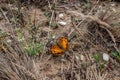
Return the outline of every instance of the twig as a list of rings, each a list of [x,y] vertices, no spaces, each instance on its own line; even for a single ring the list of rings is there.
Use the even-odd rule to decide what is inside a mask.
[[[1,7],[0,9],[3,15],[7,21],[9,24],[10,22],[5,13],[2,9]]]
[[[20,69],[26,73],[26,75],[34,79],[35,80],[36,80],[36,79],[35,75],[26,69],[24,69],[26,68],[22,66],[12,62],[11,63],[16,66]]]
[[[76,12],[78,13],[74,12],[76,13],[73,12],[75,11],[68,11],[66,12],[76,14],[82,16],[83,18],[84,19],[80,22],[78,24],[76,27],[77,30],[77,27],[81,25],[87,18],[83,16],[85,15],[81,13]],[[97,4],[91,9],[91,11],[87,14],[90,15],[96,7],[99,2],[99,0],[95,3]],[[71,32],[72,33],[74,30]],[[70,35],[70,34],[69,33],[69,35]]]
[[[116,46],[116,41],[114,37],[114,36],[111,31],[112,31],[112,27],[108,24],[105,22],[104,22],[97,17],[96,16],[84,15],[84,14],[73,11],[69,11],[69,12],[74,14],[75,12],[78,16],[79,15],[83,17],[83,21],[81,21],[81,23],[86,19],[90,19],[95,22],[96,22],[101,25],[103,26],[98,26],[106,30],[114,43],[114,46],[113,47],[117,50],[115,51],[119,51]],[[79,24],[77,26],[73,26],[76,31],[80,34],[82,33],[77,29],[77,28]]]
[[[81,69],[81,67],[76,67],[78,68],[75,68],[68,70],[64,72],[58,73],[55,75],[62,75],[66,73],[69,73],[76,70],[79,71],[77,70]],[[94,64],[96,63],[94,62],[93,62],[89,64],[85,67],[87,68],[93,65]]]

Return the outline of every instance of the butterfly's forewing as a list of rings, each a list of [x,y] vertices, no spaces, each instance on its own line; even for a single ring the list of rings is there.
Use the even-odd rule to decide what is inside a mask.
[[[51,48],[51,53],[54,54],[62,54],[64,51],[61,49],[60,49],[58,45],[53,45]]]
[[[58,42],[58,43],[60,46],[61,47],[65,50],[69,49],[68,48],[68,42],[67,38],[63,37],[61,37]]]

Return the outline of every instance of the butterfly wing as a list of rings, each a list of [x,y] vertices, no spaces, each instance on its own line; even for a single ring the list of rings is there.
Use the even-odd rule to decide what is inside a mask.
[[[61,49],[60,49],[58,45],[53,45],[51,48],[51,53],[54,54],[62,54],[64,51]]]
[[[53,45],[52,45],[51,49],[50,49],[52,54],[58,55],[59,53],[59,55],[63,54],[67,49],[68,51],[68,42],[67,38],[63,37],[61,37],[57,42],[57,44]]]
[[[69,49],[68,48],[68,42],[67,38],[63,37],[61,37],[58,42],[59,45],[65,50]]]

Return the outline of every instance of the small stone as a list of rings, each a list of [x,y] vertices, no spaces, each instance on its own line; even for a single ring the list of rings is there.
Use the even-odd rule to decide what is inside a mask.
[[[113,7],[117,4],[114,3],[112,3],[111,6]]]
[[[81,60],[84,60],[84,56],[82,55],[80,55]]]
[[[52,39],[55,39],[56,36],[54,35],[53,34]]]
[[[65,26],[67,23],[63,21],[58,22],[60,25]]]
[[[103,60],[108,61],[109,61],[109,55],[105,53],[103,53]]]
[[[61,61],[63,62],[67,61],[63,58],[61,58]]]
[[[10,43],[13,42],[9,39],[8,38],[7,43]]]
[[[63,18],[64,16],[62,13],[58,15],[60,17],[58,18]]]
[[[75,57],[78,61],[79,60],[79,56],[76,55]]]

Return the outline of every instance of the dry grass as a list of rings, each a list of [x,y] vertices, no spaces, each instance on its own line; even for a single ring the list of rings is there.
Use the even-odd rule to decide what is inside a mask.
[[[113,50],[116,54],[120,49],[120,35],[119,19],[120,15],[114,15],[120,13],[119,7],[120,9],[119,3],[111,2],[107,2],[91,1],[90,3],[80,2],[76,0],[74,1],[69,1],[65,0],[64,2],[58,0],[58,1],[54,0],[53,3],[46,0],[42,6],[42,4],[39,5],[39,1],[35,0],[32,4],[28,1],[19,4],[15,2],[4,0],[0,4],[0,80],[120,80],[120,60],[119,53],[117,57],[112,55],[111,53]],[[51,40],[51,36],[55,36],[55,40],[60,37],[66,35],[66,33],[69,40],[70,49],[62,56],[54,56],[47,50],[51,47],[47,47],[47,43]],[[110,61],[106,62],[101,57],[103,53],[107,53],[110,57]],[[64,26],[61,26],[58,22],[62,20],[68,23]],[[61,13],[65,14],[62,19],[57,16]],[[27,48],[30,53],[36,53],[33,55],[29,55],[26,51]],[[40,44],[40,48],[33,47]],[[28,49],[28,48],[34,49],[32,50]],[[15,5],[18,4],[19,6]]]

